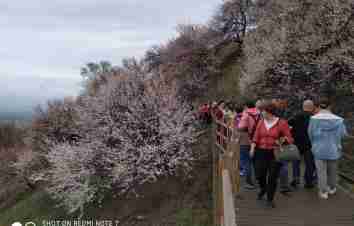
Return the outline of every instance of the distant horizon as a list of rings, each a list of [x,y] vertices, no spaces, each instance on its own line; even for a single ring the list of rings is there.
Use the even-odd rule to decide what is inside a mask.
[[[18,105],[15,107],[10,108],[7,106],[1,106],[0,104],[0,121],[3,120],[23,119],[29,119],[33,116],[35,109],[37,106],[41,106],[42,108],[46,109],[48,101],[59,100],[63,100],[63,99],[68,96],[60,96],[56,97],[53,97],[43,101],[39,102],[35,105],[31,106],[26,106],[20,107],[22,106]]]
[[[34,112],[29,111],[17,112],[1,112],[0,110],[0,121],[11,121],[15,120],[26,121],[32,119],[33,115]]]

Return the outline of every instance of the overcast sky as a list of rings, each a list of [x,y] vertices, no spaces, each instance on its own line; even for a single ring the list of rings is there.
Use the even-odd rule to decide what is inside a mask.
[[[77,94],[80,88],[80,67],[91,61],[108,60],[115,64],[119,64],[122,58],[135,56],[140,58],[150,46],[164,42],[175,35],[176,25],[182,23],[205,23],[214,12],[221,0],[100,0],[0,0],[0,58],[1,62],[0,73],[0,111],[30,110],[35,104],[42,103],[47,99]]]

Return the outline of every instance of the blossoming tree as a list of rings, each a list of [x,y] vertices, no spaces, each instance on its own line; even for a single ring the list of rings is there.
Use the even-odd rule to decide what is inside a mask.
[[[49,141],[50,150],[46,156],[51,166],[48,179],[50,183],[48,191],[72,212],[81,209],[82,214],[86,203],[100,200],[107,189],[114,189],[121,195],[132,193],[137,185],[156,181],[161,176],[175,175],[182,172],[188,175],[195,157],[191,150],[191,144],[195,142],[194,131],[194,117],[188,106],[182,102],[173,94],[160,91],[148,92],[143,78],[135,76],[122,79],[113,77],[105,84],[101,86],[99,92],[94,96],[87,95],[80,98],[75,109],[79,117],[76,123],[79,128],[79,135],[80,139],[75,142],[65,142]]]

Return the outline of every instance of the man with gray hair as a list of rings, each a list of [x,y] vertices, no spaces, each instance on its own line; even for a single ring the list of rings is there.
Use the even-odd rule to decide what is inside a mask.
[[[315,173],[316,171],[314,159],[311,149],[311,142],[307,133],[311,116],[312,116],[315,108],[315,106],[312,100],[305,100],[303,103],[303,111],[295,116],[289,120],[289,124],[292,129],[292,134],[295,140],[295,144],[298,148],[300,152],[304,157],[305,165],[305,172],[304,176],[305,184],[305,188],[313,188],[315,183],[316,175]],[[300,183],[300,177],[301,173],[300,168],[301,161],[293,161],[293,179],[291,183],[292,186],[295,187]]]

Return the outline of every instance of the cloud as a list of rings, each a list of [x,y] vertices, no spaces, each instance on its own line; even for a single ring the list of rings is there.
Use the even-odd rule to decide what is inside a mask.
[[[209,19],[217,4],[221,3],[221,0],[206,1],[202,0],[181,0],[177,1],[167,0],[156,0],[152,1],[136,0],[62,0],[58,1],[36,0],[27,1],[17,0],[2,0],[0,4],[0,25],[2,29],[0,40],[0,59],[2,63],[0,70],[0,106],[4,106],[4,100],[16,98],[18,103],[28,103],[32,106],[41,101],[51,98],[78,94],[80,77],[79,73],[81,66],[91,61],[108,60],[115,64],[119,64],[123,58],[135,56],[140,57],[151,46],[165,41],[174,36],[176,26],[181,23],[204,23]]]

